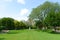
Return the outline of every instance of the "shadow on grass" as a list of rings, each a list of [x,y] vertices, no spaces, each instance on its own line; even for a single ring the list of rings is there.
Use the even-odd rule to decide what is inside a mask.
[[[10,32],[12,33],[6,33],[9,34],[19,34],[15,32]]]
[[[5,40],[5,38],[0,38],[0,40]]]
[[[1,32],[0,34],[18,34],[20,32]]]
[[[9,32],[6,34],[18,34],[20,32]]]
[[[17,34],[26,32],[26,30],[11,30],[6,34]]]
[[[60,32],[55,32],[53,31],[48,33],[55,34],[60,34]]]
[[[42,30],[36,29],[34,31],[40,32]]]
[[[9,30],[9,32],[0,32],[0,34],[16,34],[23,33],[25,31],[23,30]]]
[[[49,32],[47,33],[54,34],[60,34],[60,32],[51,31],[53,32]]]

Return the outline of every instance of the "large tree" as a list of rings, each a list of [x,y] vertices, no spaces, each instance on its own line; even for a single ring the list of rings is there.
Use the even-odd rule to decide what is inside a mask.
[[[43,26],[44,26],[44,21],[46,16],[49,11],[49,10],[52,6],[52,3],[48,2],[45,2],[45,3],[35,8],[34,7],[30,15],[29,14],[29,18],[36,21],[40,21],[41,23],[38,25],[42,24],[40,25]],[[43,27],[39,27],[41,28]]]
[[[52,27],[60,26],[59,20],[60,20],[59,16],[60,18],[60,5],[57,3],[55,3],[49,2],[48,1],[39,6],[35,8],[34,7],[30,15],[29,14],[29,19],[30,17],[33,21],[34,20],[42,22],[38,25],[42,24],[42,26],[54,26]]]

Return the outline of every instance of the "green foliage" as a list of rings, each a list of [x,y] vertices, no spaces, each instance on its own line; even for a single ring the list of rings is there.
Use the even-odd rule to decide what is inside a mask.
[[[14,19],[12,18],[2,18],[1,21],[1,25],[6,27],[4,28],[6,29],[15,29],[13,28],[14,24]]]
[[[15,30],[19,28],[20,29],[19,27],[21,26],[19,26],[20,22],[16,20],[14,20],[14,24]]]
[[[14,18],[11,18],[7,17],[9,18],[4,17],[6,18],[1,18],[0,21],[0,30],[8,30],[19,29],[26,29],[27,27],[27,25],[22,21],[19,22],[19,21],[12,19]]]
[[[4,26],[0,26],[0,32],[6,27]]]
[[[60,25],[58,19],[59,21],[60,17],[59,19],[60,11],[59,5],[58,7],[56,3],[54,6],[53,4],[53,8],[51,8],[50,12],[47,14],[46,21],[48,23],[52,26],[59,26]]]
[[[43,25],[41,21],[36,21],[36,26],[40,29],[42,29]]]
[[[22,21],[20,21],[19,26],[21,26],[17,28],[24,29],[26,28],[26,24]]]
[[[38,21],[36,22],[37,26],[42,28],[43,25],[43,27],[47,26],[47,27],[49,26],[52,27],[50,26],[55,27],[57,26],[60,27],[60,4],[56,3],[48,2],[48,1],[44,3],[43,4],[38,6],[39,7],[33,8],[33,9],[30,15],[29,14],[29,18],[31,18],[33,20]],[[41,25],[41,26],[40,27],[40,25]]]
[[[27,27],[27,25],[22,21],[18,22],[20,21],[15,20],[14,23],[15,29],[26,29]]]

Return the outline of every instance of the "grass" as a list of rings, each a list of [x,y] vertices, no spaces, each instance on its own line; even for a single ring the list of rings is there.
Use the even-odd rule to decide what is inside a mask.
[[[53,34],[45,32],[33,30],[10,30],[10,32],[9,33],[1,34],[0,35],[0,40],[60,40],[60,34]]]

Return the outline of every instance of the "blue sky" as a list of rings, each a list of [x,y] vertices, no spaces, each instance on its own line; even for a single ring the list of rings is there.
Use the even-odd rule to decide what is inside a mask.
[[[60,3],[60,0],[0,0],[0,18],[5,17],[9,17],[13,18],[17,20],[27,20],[28,19],[28,15],[31,13],[32,9],[33,8],[37,7],[39,5],[44,3],[45,1],[56,2]]]

